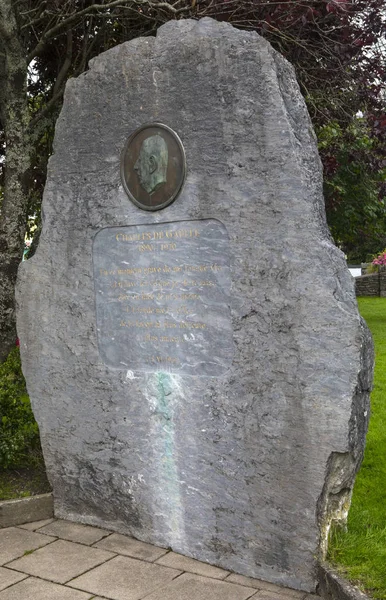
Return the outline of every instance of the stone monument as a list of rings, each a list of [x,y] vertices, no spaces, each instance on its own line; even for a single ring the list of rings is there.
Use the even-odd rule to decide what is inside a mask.
[[[325,222],[321,168],[312,127],[291,66],[262,37],[210,19],[173,21],[161,27],[156,37],[139,38],[112,49],[91,61],[90,70],[67,84],[63,109],[58,121],[43,205],[43,230],[36,255],[20,266],[17,299],[23,370],[41,434],[48,475],[53,486],[56,516],[108,528],[245,575],[308,590],[315,588],[315,560],[324,553],[330,522],[345,517],[356,472],[363,454],[372,366],[372,340],[357,311],[353,282],[342,253],[333,245]]]

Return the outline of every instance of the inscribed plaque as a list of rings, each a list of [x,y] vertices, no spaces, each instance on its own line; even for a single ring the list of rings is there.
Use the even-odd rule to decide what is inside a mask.
[[[94,239],[93,252],[98,341],[100,355],[109,367],[150,372],[160,370],[199,376],[218,376],[227,370],[233,358],[233,340],[229,304],[230,277],[229,268],[229,242],[226,229],[220,222],[212,219],[102,229]]]

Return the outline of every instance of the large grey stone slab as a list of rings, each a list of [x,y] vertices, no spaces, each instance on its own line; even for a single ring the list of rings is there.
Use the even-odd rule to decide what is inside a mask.
[[[67,588],[57,584],[31,577],[11,587],[0,593],[0,600],[84,600],[90,600],[90,594]]]
[[[71,581],[68,585],[116,600],[138,600],[146,596],[154,590],[158,588],[162,588],[181,573],[180,571],[140,561],[126,557],[119,556],[106,563]]]
[[[17,292],[19,333],[24,373],[40,429],[47,468],[54,490],[56,516],[107,528],[241,574],[309,591],[315,588],[315,561],[325,550],[330,521],[346,514],[355,473],[361,460],[367,423],[372,354],[370,337],[358,313],[352,281],[342,253],[333,245],[326,226],[322,193],[322,174],[314,133],[291,66],[255,33],[236,30],[227,24],[206,19],[173,21],[161,27],[154,38],[135,39],[94,58],[87,73],[68,82],[62,112],[56,127],[55,150],[50,162],[43,206],[44,226],[36,256],[21,265]],[[183,358],[182,340],[168,341],[171,359],[149,370],[152,338],[142,345],[138,329],[127,327],[125,342],[113,340],[115,329],[100,331],[97,310],[107,308],[98,296],[102,287],[92,268],[104,268],[97,245],[114,227],[127,236],[135,230],[152,236],[181,221],[187,230],[214,220],[220,222],[230,280],[229,308],[227,286],[213,280],[216,297],[202,287],[196,313],[183,320],[213,325],[213,336],[196,338],[206,349],[193,348],[202,365],[198,373],[186,372],[172,361]],[[142,123],[162,121],[178,133],[186,150],[187,178],[180,196],[165,209],[149,213],[132,204],[120,180],[120,155],[128,138]],[[178,268],[210,266],[218,239],[217,233],[210,245],[184,245]],[[107,268],[144,268],[127,247],[127,257],[108,254]],[[133,322],[133,308],[157,307],[145,298],[124,302]],[[234,358],[221,354],[229,351],[228,309],[231,315]],[[175,311],[185,309],[173,297],[158,308]],[[219,342],[215,318],[224,323],[224,349]],[[176,282],[182,294],[183,280],[168,275],[164,281]],[[129,271],[116,284],[138,279]],[[212,353],[218,370],[211,374],[208,365]],[[212,299],[218,306],[216,314],[209,312]],[[156,268],[172,264],[158,258]],[[144,266],[152,269],[156,256]],[[104,347],[113,352],[108,361]],[[195,336],[193,325],[186,333]]]
[[[46,548],[42,548],[26,555],[8,564],[10,568],[42,578],[48,579],[58,583],[64,583],[77,576],[106,561],[115,555],[112,553],[62,540],[58,540]]]
[[[10,528],[6,528],[0,531],[0,565],[6,564],[14,559],[24,555],[24,554],[51,543],[55,538],[17,528],[12,527]]]

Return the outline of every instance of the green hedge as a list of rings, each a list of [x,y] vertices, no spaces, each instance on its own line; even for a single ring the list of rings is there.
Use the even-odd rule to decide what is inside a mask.
[[[8,469],[34,465],[41,460],[40,440],[38,427],[32,412],[24,378],[21,369],[19,348],[15,347],[11,352],[5,362],[0,365],[0,468]]]

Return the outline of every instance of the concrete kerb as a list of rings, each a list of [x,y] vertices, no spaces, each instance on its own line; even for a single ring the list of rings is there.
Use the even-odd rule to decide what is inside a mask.
[[[9,527],[31,522],[49,519],[54,516],[53,497],[52,493],[48,493],[29,497],[5,501],[0,501],[0,528]]]
[[[317,580],[318,578],[318,586],[317,590],[318,594],[327,600],[370,600],[368,596],[361,591],[338,574],[331,566],[324,562],[318,565]]]

